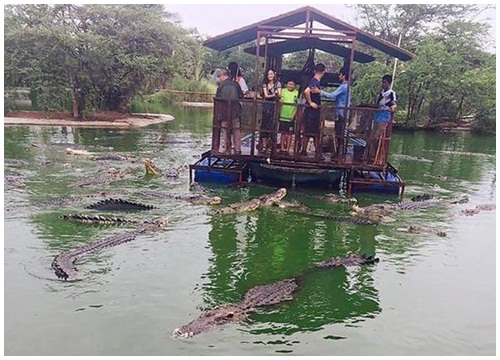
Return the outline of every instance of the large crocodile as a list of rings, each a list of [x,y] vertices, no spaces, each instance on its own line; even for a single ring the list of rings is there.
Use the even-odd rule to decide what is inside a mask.
[[[52,200],[33,204],[32,206],[43,208],[51,208],[88,201],[89,199],[102,198],[124,194],[124,195],[128,194],[128,190],[117,190],[119,191],[108,192],[104,192],[92,194],[71,196]],[[23,208],[31,205],[20,205],[18,204],[5,209],[5,211],[11,211],[16,208]]]
[[[232,204],[228,206],[213,210],[208,213],[211,215],[225,215],[253,211],[260,207],[260,203],[259,199],[254,199],[245,202]]]
[[[310,211],[310,207],[294,199],[288,200],[284,200],[280,200],[275,202],[273,205],[277,206],[281,208],[287,208],[298,209],[298,211],[300,211],[305,212]]]
[[[435,234],[442,237],[446,237],[447,235],[446,231],[434,229],[430,227],[423,227],[415,225],[411,225],[406,228],[398,228],[397,230],[399,231],[418,234]]]
[[[55,257],[51,265],[54,270],[57,277],[66,280],[76,278],[77,270],[74,264],[77,256],[94,252],[109,247],[120,245],[120,244],[134,240],[138,234],[160,231],[167,223],[167,217],[161,217],[155,219],[146,221],[138,225],[138,226],[135,230],[108,237],[77,248],[68,252],[63,253]]]
[[[99,215],[77,214],[71,214],[67,215],[61,215],[60,218],[64,220],[68,220],[76,222],[90,223],[99,224],[125,224],[138,223],[140,220],[104,215]]]
[[[166,180],[177,179],[179,178],[179,172],[181,167],[176,169],[170,169],[163,171],[159,170],[158,168],[151,159],[145,158],[143,161],[145,166],[146,174],[148,175],[157,176],[162,174],[163,173]]]
[[[196,319],[185,325],[172,331],[172,335],[177,338],[188,338],[206,331],[228,323],[239,322],[244,319],[250,314],[260,308],[279,304],[283,302],[293,300],[293,295],[298,289],[297,278],[290,278],[270,284],[257,286],[247,291],[244,295],[242,301],[235,304],[224,305],[204,313]],[[328,268],[344,266],[350,266],[366,264],[375,264],[380,260],[371,256],[350,255],[345,258],[335,258],[316,264],[315,268]]]
[[[135,163],[139,161],[139,159],[135,157],[131,157],[123,155],[116,153],[107,153],[105,154],[99,155],[92,158],[96,161],[127,161],[133,163]]]
[[[483,211],[488,211],[495,210],[496,208],[496,204],[480,204],[482,205],[478,205],[474,208],[470,209],[466,209],[462,210],[462,213],[467,216],[471,216],[477,214],[478,214]]]
[[[330,193],[329,194],[325,194],[324,196],[318,198],[321,200],[327,201],[331,203],[340,203],[351,204],[355,204],[357,203],[357,199],[352,197],[343,197],[336,194]]]
[[[20,159],[4,158],[4,164],[13,165],[28,165],[29,163],[28,161]]]
[[[337,222],[349,223],[357,225],[373,225],[380,221],[376,220],[371,220],[367,218],[363,218],[354,216],[340,216],[324,214],[320,214],[312,212],[296,211],[292,211],[304,215],[311,217],[319,218],[332,221]]]
[[[110,168],[106,170],[108,174],[104,175],[100,175],[91,177],[75,183],[69,185],[70,188],[74,188],[90,186],[101,186],[108,185],[113,182],[122,179],[131,174],[135,171],[131,168],[127,168],[120,170],[114,168]]]
[[[286,188],[281,188],[276,191],[276,192],[268,194],[263,195],[258,198],[260,203],[260,206],[269,206],[276,205],[286,196],[287,192]]]
[[[228,323],[241,321],[258,308],[278,304],[282,302],[292,300],[293,294],[298,288],[298,286],[295,278],[291,278],[271,284],[258,286],[253,288],[246,292],[241,302],[234,304],[224,305],[204,313],[196,319],[185,325],[172,331],[172,335],[177,338],[188,338],[206,331]]]
[[[267,206],[278,205],[283,198],[286,194],[286,188],[281,188],[276,191],[272,193],[263,195],[258,198],[243,202],[229,205],[229,206],[217,209],[210,212],[211,215],[218,214],[234,214],[238,213],[251,211],[255,210],[260,207]]]
[[[140,203],[132,202],[122,199],[106,199],[98,202],[94,204],[89,205],[85,208],[95,210],[118,211],[131,211],[144,210],[148,210],[157,209],[153,206]]]
[[[416,201],[405,201],[394,204],[374,204],[364,207],[353,205],[353,214],[367,217],[373,220],[375,218],[379,218],[385,215],[385,214],[405,210],[415,210],[447,205],[454,204],[462,204],[467,202],[468,198],[466,196],[456,199],[437,199],[431,198],[426,200]]]
[[[8,187],[19,188],[24,188],[26,187],[24,176],[20,173],[16,171],[5,171],[4,174],[4,185]]]
[[[160,191],[150,190],[145,190],[138,193],[144,196],[156,199],[169,199],[186,201],[194,204],[201,205],[219,205],[221,202],[221,198],[217,196],[213,197],[209,197],[204,195],[179,195]]]
[[[344,266],[354,266],[366,264],[374,264],[379,262],[379,258],[375,258],[374,256],[370,256],[353,254],[349,254],[346,258],[336,257],[319,263],[314,266],[320,268],[330,268]]]

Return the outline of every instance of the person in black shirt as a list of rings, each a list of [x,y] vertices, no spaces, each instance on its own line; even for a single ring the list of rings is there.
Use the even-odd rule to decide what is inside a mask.
[[[311,90],[315,88],[320,89],[320,81],[323,77],[326,71],[325,65],[321,63],[314,66],[314,77],[310,80],[309,85],[304,91],[304,96],[309,107],[305,108],[304,115],[303,135],[302,144],[302,154],[307,155],[307,145],[310,138],[313,139],[315,149],[318,149],[319,144],[320,122],[320,111],[319,107],[321,104],[321,94],[311,92]]]

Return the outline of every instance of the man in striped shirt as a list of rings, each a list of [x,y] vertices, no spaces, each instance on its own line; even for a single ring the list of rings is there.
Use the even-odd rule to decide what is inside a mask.
[[[386,130],[387,124],[391,121],[392,115],[396,108],[396,94],[391,87],[392,81],[392,75],[384,75],[382,78],[382,89],[377,100],[377,104],[379,111],[376,112],[372,130],[372,139],[369,154],[370,161],[374,161],[375,159],[377,147],[386,145],[382,142],[379,146],[379,140]]]

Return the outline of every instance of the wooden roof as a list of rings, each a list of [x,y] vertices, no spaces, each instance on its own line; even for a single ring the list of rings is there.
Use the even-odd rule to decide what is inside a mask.
[[[273,56],[305,50],[312,48],[349,59],[351,52],[350,48],[334,43],[334,42],[317,38],[301,38],[297,39],[289,39],[282,41],[268,44],[268,54]],[[359,51],[355,51],[354,56],[354,61],[361,63],[367,63],[375,60],[376,59],[372,56]],[[244,48],[244,51],[250,54],[256,55],[257,46]],[[265,51],[265,45],[261,45],[259,50],[261,57]]]
[[[367,32],[309,6],[306,6],[244,27],[230,32],[207,39],[203,44],[212,49],[222,51],[239,45],[244,44],[257,39],[258,26],[281,26],[292,27],[306,23],[307,19],[320,23],[333,30],[348,31],[356,32],[356,40],[397,58],[403,61],[411,60],[415,55],[410,52],[405,50],[391,43],[381,39]]]

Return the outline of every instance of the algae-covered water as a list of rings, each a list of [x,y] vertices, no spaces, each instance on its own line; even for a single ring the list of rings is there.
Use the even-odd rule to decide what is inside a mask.
[[[5,299],[5,355],[271,355],[275,354],[316,355],[495,355],[495,210],[465,217],[460,210],[496,201],[495,138],[468,134],[394,133],[390,159],[407,182],[406,197],[424,192],[443,197],[469,195],[469,204],[396,214],[397,222],[373,226],[361,226],[302,216],[280,208],[262,209],[249,213],[224,216],[204,215],[209,207],[180,201],[146,199],[133,192],[145,189],[159,189],[178,194],[189,194],[187,165],[210,146],[211,110],[191,110],[171,109],[175,122],[141,129],[127,130],[21,126],[5,128],[5,168],[25,175],[25,189],[5,188],[5,241],[4,245]],[[77,259],[78,281],[66,282],[57,279],[50,265],[56,254],[131,228],[64,222],[58,215],[91,211],[78,204],[45,209],[34,206],[40,202],[77,194],[95,193],[104,189],[128,189],[132,193],[122,197],[155,205],[160,209],[132,215],[142,219],[167,213],[172,219],[164,232],[140,236],[134,241]],[[270,283],[304,273],[294,300],[253,314],[244,323],[227,325],[185,341],[173,339],[169,332],[219,305],[239,301],[246,290],[257,285]],[[114,152],[153,159],[160,169],[179,169],[179,179],[147,178],[141,165],[113,162],[105,164],[64,154],[69,146],[99,153]],[[68,185],[93,175],[100,169],[133,166],[133,176],[106,187],[71,189]],[[380,258],[378,265],[310,271],[314,263],[351,252],[373,254]],[[225,204],[252,198],[270,191],[262,187],[216,189]],[[326,213],[348,214],[348,205],[328,204],[292,194],[288,195]],[[397,200],[390,197],[358,194],[360,205]],[[432,230],[429,234],[408,234],[397,229],[416,224]],[[446,231],[447,237],[434,236],[433,229]],[[12,159],[26,160],[26,164],[13,163]]]

